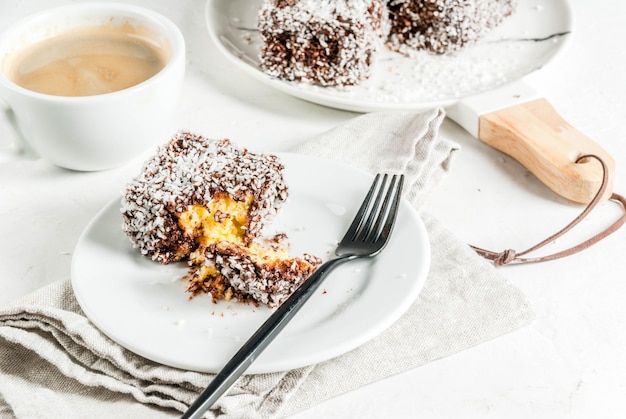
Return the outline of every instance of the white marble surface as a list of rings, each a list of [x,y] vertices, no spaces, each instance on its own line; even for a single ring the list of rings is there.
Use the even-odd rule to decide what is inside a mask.
[[[338,397],[293,416],[297,419],[330,418],[491,418],[622,418],[626,413],[626,230],[621,230],[579,255],[548,263],[500,268],[511,281],[525,292],[537,314],[537,320],[528,327],[466,351]],[[12,158],[14,133],[4,113],[0,115],[0,284],[2,305],[54,281],[68,278],[73,246],[87,223],[105,203],[117,196],[127,180],[139,169],[141,158],[122,168],[99,173],[71,173],[29,157]],[[182,101],[171,129],[188,128],[216,137],[227,136],[255,150],[284,150],[355,115],[314,105],[269,89],[232,67],[215,49],[208,38],[204,24],[204,0],[188,0],[184,2],[132,0],[166,14],[182,28],[188,44],[188,71]],[[450,175],[432,197],[427,207],[464,241],[496,250],[508,247],[523,250],[557,230],[582,209],[553,195],[519,164],[473,139],[453,122],[445,121],[443,133],[463,145]],[[576,28],[569,46],[554,62],[527,78],[527,82],[544,95],[566,120],[607,149],[616,159],[615,191],[626,193],[626,83],[622,80],[626,70],[626,2],[572,0]],[[572,235],[548,246],[547,253],[587,237],[619,216],[614,204],[604,202]],[[4,0],[0,6],[0,29],[19,17],[51,5],[69,3],[65,0]]]

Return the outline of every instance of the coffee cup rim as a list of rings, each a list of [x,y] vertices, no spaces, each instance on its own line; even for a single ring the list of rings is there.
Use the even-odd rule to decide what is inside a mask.
[[[95,2],[91,3],[80,3],[45,9],[26,16],[4,29],[0,34],[0,43],[7,34],[22,32],[22,26],[32,25],[36,21],[44,19],[52,14],[62,15],[67,12],[109,10],[110,17],[119,17],[123,18],[128,15],[144,18],[157,23],[158,26],[164,28],[164,32],[171,43],[171,55],[165,65],[159,72],[137,84],[120,90],[96,95],[80,96],[65,96],[42,93],[27,89],[15,83],[7,77],[5,73],[0,69],[0,84],[4,84],[7,88],[23,95],[52,102],[78,103],[96,100],[100,101],[115,98],[121,95],[129,94],[142,89],[164,77],[169,73],[176,70],[177,64],[185,59],[185,40],[178,26],[165,16],[151,9],[139,6],[113,2]],[[4,54],[0,59],[0,66],[4,58]]]

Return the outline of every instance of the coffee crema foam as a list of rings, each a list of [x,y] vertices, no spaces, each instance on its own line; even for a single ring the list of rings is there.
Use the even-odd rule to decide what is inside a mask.
[[[166,46],[160,45],[145,33],[148,31],[126,25],[120,26],[106,26],[82,27],[68,30],[18,51],[14,53],[8,65],[5,65],[5,74],[16,84],[31,91],[58,96],[87,96],[105,94],[121,90],[143,82],[156,74],[166,66],[169,53]]]

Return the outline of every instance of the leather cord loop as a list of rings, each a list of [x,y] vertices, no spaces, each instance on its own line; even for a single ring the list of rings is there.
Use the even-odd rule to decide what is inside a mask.
[[[613,193],[609,199],[621,205],[623,213],[614,223],[604,230],[590,238],[577,245],[562,251],[549,255],[538,257],[522,257],[538,249],[564,235],[571,230],[585,218],[598,204],[602,199],[608,186],[608,169],[605,162],[599,157],[592,154],[580,156],[576,161],[577,163],[586,158],[593,158],[601,163],[603,170],[603,177],[601,185],[598,191],[594,197],[580,214],[571,222],[559,231],[537,244],[521,252],[517,252],[511,248],[500,252],[495,252],[470,245],[478,254],[493,262],[497,266],[513,264],[543,262],[553,260],[571,255],[579,252],[587,248],[600,241],[620,228],[626,221],[626,199],[619,194]]]

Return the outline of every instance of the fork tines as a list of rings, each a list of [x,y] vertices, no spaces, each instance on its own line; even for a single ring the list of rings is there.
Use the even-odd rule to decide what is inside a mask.
[[[364,201],[359,210],[355,219],[356,222],[351,225],[345,237],[358,242],[375,242],[383,236],[388,236],[395,220],[404,179],[404,175],[394,175],[382,174],[378,173],[375,178]]]

